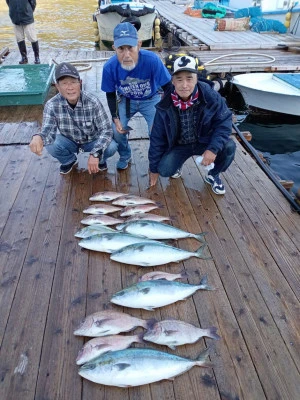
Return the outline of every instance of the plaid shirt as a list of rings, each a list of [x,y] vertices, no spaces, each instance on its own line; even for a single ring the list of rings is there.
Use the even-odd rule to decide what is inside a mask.
[[[79,145],[93,141],[98,139],[91,154],[101,149],[103,152],[112,140],[113,134],[111,123],[99,98],[91,94],[81,90],[81,95],[74,109],[72,109],[65,98],[59,94],[55,96],[46,103],[44,108],[42,129],[40,135],[45,145],[53,143],[58,132]]]
[[[198,119],[200,111],[200,102],[197,100],[195,104],[185,110],[180,110],[182,109],[177,108],[179,114],[180,124],[180,135],[177,142],[181,145],[188,144],[196,143],[198,141],[197,124]]]

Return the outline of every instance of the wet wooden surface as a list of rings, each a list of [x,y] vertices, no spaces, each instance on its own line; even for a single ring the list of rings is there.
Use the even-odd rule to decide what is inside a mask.
[[[298,399],[300,380],[299,302],[300,296],[300,215],[292,212],[289,204],[246,151],[239,144],[235,160],[223,177],[226,188],[226,196],[215,196],[203,180],[204,172],[192,158],[184,165],[182,179],[160,179],[156,187],[148,191],[147,137],[143,120],[138,117],[130,124],[134,129],[132,136],[133,163],[126,171],[116,171],[116,156],[108,160],[108,171],[91,176],[86,171],[86,155],[79,155],[79,167],[66,176],[59,175],[59,164],[45,152],[39,158],[28,150],[29,137],[38,130],[42,106],[25,106],[21,109],[17,107],[1,107],[0,126],[0,339],[0,399],[44,400],[141,399],[207,400],[224,399]],[[194,360],[205,346],[211,346],[212,369],[195,368],[171,381],[163,381],[140,387],[124,389],[98,385],[80,378],[75,360],[79,350],[85,342],[84,338],[74,336],[73,331],[84,316],[108,308],[119,310],[123,308],[109,303],[112,294],[133,283],[144,273],[154,269],[177,273],[184,270],[189,274],[183,282],[198,283],[203,275],[207,274],[209,283],[218,289],[214,291],[198,291],[191,298],[154,311],[123,309],[128,314],[143,318],[177,318],[201,327],[217,326],[221,340],[202,339],[195,344],[178,347],[174,353]],[[181,263],[146,269],[111,261],[108,254],[83,250],[73,234],[82,227],[83,210],[88,205],[91,194],[105,190],[121,191],[152,198],[163,206],[154,212],[172,217],[171,224],[194,233],[206,231],[207,253],[213,260],[190,259]],[[82,74],[84,88],[100,91],[102,61]],[[194,239],[182,239],[173,244],[188,250],[196,250],[200,244]],[[62,59],[89,58],[91,53],[61,54]],[[161,345],[139,344],[144,346],[174,352]],[[59,61],[61,55],[53,54]]]

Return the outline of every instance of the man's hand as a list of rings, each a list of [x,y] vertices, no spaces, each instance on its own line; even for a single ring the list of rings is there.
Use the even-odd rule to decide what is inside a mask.
[[[129,132],[126,130],[124,130],[120,120],[117,118],[115,118],[114,121],[116,128],[117,132],[121,134],[126,134]]]
[[[96,173],[99,171],[99,158],[95,158],[94,156],[90,155],[88,159],[88,165],[87,163],[88,169],[89,174]]]
[[[159,175],[160,174],[156,173],[149,172],[149,187],[155,186],[157,182]]]
[[[43,155],[42,154],[43,148],[44,147],[42,137],[38,135],[34,135],[36,136],[33,136],[31,141],[29,145],[29,147],[31,151],[39,156]]]
[[[203,159],[201,163],[202,165],[207,166],[214,162],[216,158],[216,154],[215,154],[209,150],[206,150],[203,154]]]

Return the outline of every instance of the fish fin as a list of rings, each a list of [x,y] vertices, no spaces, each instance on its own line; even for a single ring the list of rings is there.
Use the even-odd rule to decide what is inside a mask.
[[[204,238],[205,235],[209,233],[207,232],[201,232],[203,233],[194,234],[193,237],[204,244],[206,244],[206,242]]]
[[[137,337],[136,343],[145,343],[144,339],[143,341],[144,332],[140,332],[140,333],[136,335]]]
[[[154,306],[147,306],[143,307],[140,308],[142,308],[149,311],[154,311]]]
[[[166,345],[171,349],[174,350],[176,350],[176,346],[171,344]]]
[[[151,288],[142,288],[144,289],[140,289],[139,292],[140,293],[144,294],[148,294],[150,292]]]
[[[95,348],[98,350],[106,348],[110,347],[109,346],[108,344],[98,344],[100,345],[96,345]]]
[[[216,340],[222,339],[221,338],[217,333],[217,327],[211,327],[204,330],[206,331],[205,336]]]
[[[200,285],[201,289],[210,290],[215,290],[215,288],[211,287],[208,283],[207,275],[204,275],[202,279],[200,280],[199,287]]]
[[[108,321],[112,320],[108,318],[109,319],[94,320],[94,324],[98,327],[100,327],[105,323]]]
[[[154,325],[158,322],[157,321],[155,318],[150,318],[152,319],[148,319],[146,322],[146,324],[145,328],[148,330],[149,330],[153,329]]]
[[[177,330],[164,330],[164,332],[166,336],[170,336],[175,333],[179,331]]]
[[[198,356],[195,361],[195,365],[208,368],[211,367],[213,367],[213,365],[208,359],[207,361],[211,348],[209,347],[205,349],[198,355]]]
[[[131,366],[131,364],[125,363],[116,363],[118,364],[114,364],[114,367],[118,369],[120,371],[121,371]]]

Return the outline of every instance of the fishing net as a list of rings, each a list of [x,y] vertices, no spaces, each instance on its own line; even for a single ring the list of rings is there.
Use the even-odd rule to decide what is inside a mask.
[[[262,32],[267,32],[271,31],[280,33],[282,34],[287,32],[287,28],[285,27],[283,23],[277,20],[266,19],[257,17],[258,18],[251,18],[250,23],[250,27],[251,31],[259,33]]]

